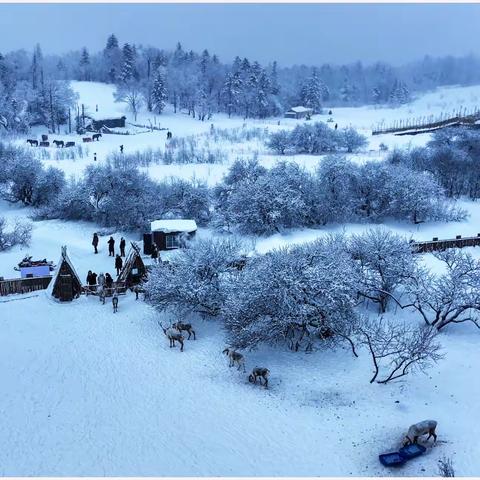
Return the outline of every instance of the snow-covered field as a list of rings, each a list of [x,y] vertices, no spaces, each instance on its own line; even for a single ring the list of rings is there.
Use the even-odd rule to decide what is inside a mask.
[[[58,304],[42,292],[0,298],[0,376],[3,388],[0,397],[0,474],[9,476],[42,475],[287,476],[387,476],[393,473],[379,464],[377,454],[398,448],[402,434],[410,424],[429,417],[438,420],[439,443],[424,455],[393,474],[410,476],[435,476],[439,457],[452,457],[457,475],[480,475],[480,441],[475,437],[480,383],[477,379],[480,366],[479,331],[465,324],[444,331],[440,337],[445,357],[425,375],[415,374],[388,385],[369,384],[370,361],[365,350],[355,359],[348,350],[320,351],[308,355],[270,349],[247,353],[247,368],[266,364],[272,372],[269,391],[248,383],[244,374],[228,368],[222,351],[226,343],[220,325],[194,319],[198,340],[186,342],[185,353],[170,349],[151,309],[130,293],[120,299],[119,313],[113,315],[110,303],[102,306],[95,297],[84,297],[69,304]],[[369,137],[369,148],[355,157],[360,161],[384,157],[377,147],[382,142],[390,145],[424,144],[430,136],[396,137],[392,135],[370,136],[370,127],[378,122],[448,112],[459,107],[476,107],[480,98],[480,87],[440,89],[397,109],[363,107],[334,109],[333,117],[340,127],[353,125]],[[67,245],[69,255],[82,280],[89,270],[113,272],[113,260],[107,256],[106,237],[100,237],[100,254],[94,256],[90,237],[99,227],[86,222],[35,221],[31,247],[14,249],[0,254],[0,276],[15,278],[14,267],[27,252],[36,258],[58,259],[61,245]],[[126,136],[104,135],[100,142],[88,145],[89,155],[81,160],[45,160],[71,174],[80,174],[96,153],[100,163],[123,143],[126,153],[165,147],[165,130]],[[261,162],[270,166],[280,158],[270,154],[260,142],[247,145],[219,144],[228,151],[228,160],[222,165],[152,165],[146,170],[156,180],[170,176],[202,178],[213,186],[237,156],[258,151]],[[385,226],[418,240],[480,234],[480,208],[476,203],[464,201],[461,205],[472,214],[462,223],[413,225],[399,222]],[[244,120],[216,114],[211,121],[203,122],[168,111],[155,119],[143,111],[135,123],[148,124],[149,120],[171,130],[175,137],[208,133],[212,122],[215,128],[241,128]],[[260,254],[279,246],[312,240],[331,231],[359,232],[369,225],[350,224],[300,230],[256,239],[255,248]],[[123,104],[114,103],[111,86],[76,81],[73,86],[90,112],[98,105],[99,114],[130,116]],[[247,127],[292,128],[298,121],[271,119],[263,121],[247,120]],[[10,219],[29,215],[28,210],[0,202],[0,214]],[[309,168],[315,168],[319,158],[302,155],[289,158]],[[81,140],[77,135],[62,135],[54,138]],[[199,237],[215,234],[207,229],[199,231]],[[393,309],[388,315],[410,315]],[[130,241],[138,238],[117,231]],[[480,250],[470,249],[477,257]]]

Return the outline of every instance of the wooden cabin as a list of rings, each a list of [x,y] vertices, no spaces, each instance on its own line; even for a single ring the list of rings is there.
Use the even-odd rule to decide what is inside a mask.
[[[49,286],[52,296],[61,301],[71,301],[75,298],[78,298],[82,292],[82,284],[79,277],[74,268],[66,252],[66,246],[62,246],[62,251],[61,258],[58,264],[56,272]]]
[[[187,241],[194,237],[197,230],[197,226],[195,220],[179,219],[170,219],[166,220],[158,220],[151,222],[151,229],[150,233],[144,234],[144,253],[148,255],[152,254],[152,245],[155,243],[159,251],[171,250],[184,247]]]
[[[297,106],[289,109],[284,115],[285,118],[289,118],[298,119],[306,118],[312,116],[314,112],[312,108],[310,108],[302,106]]]
[[[111,128],[125,128],[126,124],[126,118],[125,116],[109,118],[102,118],[95,115],[90,116],[91,121],[90,125],[92,130],[99,131],[104,127]]]

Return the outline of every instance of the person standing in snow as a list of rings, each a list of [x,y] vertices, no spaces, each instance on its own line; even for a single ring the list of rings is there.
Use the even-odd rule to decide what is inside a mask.
[[[97,161],[97,155],[98,154],[94,153],[94,161]]]
[[[124,238],[125,237],[121,237],[120,244],[120,255],[121,257],[125,257],[125,250],[126,242]]]
[[[123,261],[120,255],[118,254],[117,253],[115,260],[115,267],[117,272],[117,276],[119,276],[122,268],[123,266]]]
[[[158,263],[158,258],[159,256],[158,249],[155,243],[154,244],[153,242],[152,249],[151,257],[154,263]]]
[[[91,283],[92,272],[93,271],[89,270],[87,275],[86,280],[87,285],[90,285]]]
[[[109,273],[106,273],[105,276],[105,286],[107,289],[111,289],[113,286],[113,279]]]
[[[338,125],[336,122],[334,129],[335,128],[336,131],[338,127]]]
[[[107,243],[108,243],[109,249],[109,256],[115,256],[114,249],[115,241],[112,236],[111,236]]]
[[[94,232],[93,237],[92,244],[94,247],[94,253],[96,254],[98,253],[98,249],[97,249],[99,241],[99,238],[96,232],[95,234]]]
[[[122,145],[120,145],[120,153],[123,153],[124,146]]]

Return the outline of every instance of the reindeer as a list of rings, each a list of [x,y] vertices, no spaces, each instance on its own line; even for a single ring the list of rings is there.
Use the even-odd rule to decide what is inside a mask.
[[[250,383],[255,383],[255,385],[258,377],[261,385],[262,385],[262,381],[261,379],[263,378],[265,382],[264,384],[265,388],[268,388],[268,377],[270,373],[270,371],[266,368],[260,367],[256,367],[251,371],[253,372],[249,375],[248,379]]]
[[[112,297],[113,313],[116,313],[118,310],[118,302],[119,300],[117,290],[115,290]]]
[[[104,303],[105,305],[106,295],[106,289],[103,285],[99,285],[98,294],[99,298],[103,305]]]
[[[32,146],[38,146],[38,140],[32,139],[27,139],[27,143],[31,144],[29,145]]]
[[[97,133],[92,135],[92,140],[95,141],[95,140],[99,141],[99,138],[103,136],[102,135],[101,133]]]
[[[233,367],[236,362],[238,366],[237,370],[241,370],[239,369],[243,367],[243,371],[246,372],[245,367],[245,361],[244,356],[240,353],[230,348],[225,348],[222,353],[228,356],[229,360],[229,367]]]
[[[75,146],[75,142],[73,141],[68,141],[67,143],[66,141],[65,147],[73,147]]]
[[[437,436],[435,430],[437,426],[437,422],[433,420],[425,420],[410,426],[404,440],[403,445],[415,444],[418,442],[418,438],[423,435],[428,433],[429,434],[426,440],[427,442],[432,435],[436,443]]]
[[[187,340],[191,338],[192,333],[195,341],[196,339],[196,335],[190,323],[187,324],[180,321],[175,322],[172,326],[177,329],[181,332],[184,331],[188,332],[188,336]]]
[[[167,337],[169,340],[170,344],[170,348],[174,348],[175,346],[175,341],[179,342],[181,346],[180,351],[183,352],[184,344],[184,338],[180,331],[172,325],[166,329],[160,324],[161,327],[164,333]]]
[[[53,140],[54,145],[55,144],[57,148],[60,147],[64,148],[65,144],[63,140]]]

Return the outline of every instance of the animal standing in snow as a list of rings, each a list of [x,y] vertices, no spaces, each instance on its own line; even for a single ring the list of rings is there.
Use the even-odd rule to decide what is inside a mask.
[[[116,313],[118,310],[118,302],[119,300],[118,295],[116,290],[115,290],[112,297],[113,313]]]
[[[190,338],[193,333],[193,339],[196,340],[196,335],[190,323],[187,324],[180,321],[176,322],[172,326],[177,329],[181,332],[184,331],[188,332],[188,336],[187,340],[190,339]]]
[[[244,356],[240,353],[230,348],[227,348],[221,352],[228,356],[229,360],[229,367],[233,367],[235,363],[238,365],[238,370],[243,367],[243,371],[246,372],[245,365],[245,360]]]
[[[27,143],[31,144],[29,145],[32,146],[38,146],[38,141],[34,139],[27,139]]]
[[[41,141],[39,145],[41,147],[49,147],[50,145],[51,144],[47,141]]]
[[[266,388],[268,388],[268,377],[270,373],[270,372],[267,368],[259,367],[255,367],[252,371],[248,378],[250,383],[255,383],[255,385],[258,377],[261,385],[262,385],[262,380],[261,380],[263,377],[265,389]]]
[[[83,137],[82,140],[85,143],[91,142],[92,140],[92,138],[90,137]]]
[[[436,443],[437,436],[435,430],[437,426],[437,422],[433,420],[425,420],[410,426],[403,442],[404,446],[411,444],[416,444],[419,437],[425,434],[429,434],[426,440],[427,442],[432,435]]]
[[[75,142],[73,141],[68,141],[67,143],[66,141],[65,147],[73,147],[75,146]]]
[[[97,140],[98,142],[99,140],[99,138],[103,136],[102,135],[101,133],[96,133],[98,134],[93,134],[92,137],[93,141]]]
[[[171,326],[166,329],[161,325],[160,325],[165,334],[169,340],[170,344],[170,348],[176,347],[175,346],[175,341],[179,342],[181,346],[180,351],[183,352],[184,342],[184,338],[180,331],[172,326]]]
[[[65,145],[63,140],[53,140],[53,142],[56,146],[58,149],[58,147],[62,147],[62,149]]]
[[[47,134],[43,134],[41,136],[43,142],[44,140],[44,142],[48,141],[48,136]]]

